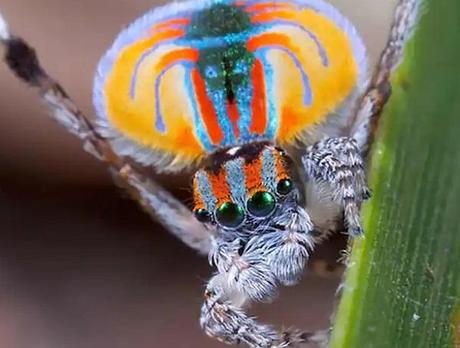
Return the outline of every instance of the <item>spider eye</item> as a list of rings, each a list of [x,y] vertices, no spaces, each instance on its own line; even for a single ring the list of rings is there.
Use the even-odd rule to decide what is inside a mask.
[[[253,215],[257,217],[263,217],[267,216],[272,213],[275,207],[276,202],[275,201],[275,197],[270,192],[264,191],[259,191],[254,194],[247,202],[247,207],[249,212]]]
[[[225,202],[217,208],[216,213],[216,218],[219,223],[225,227],[234,228],[240,225],[244,220],[245,215],[243,209],[238,205],[234,203],[230,202]]]
[[[197,220],[201,222],[206,223],[211,221],[211,217],[210,213],[206,209],[200,208],[196,210],[195,209],[194,214]]]
[[[282,195],[286,195],[291,192],[293,188],[293,184],[291,180],[289,179],[283,179],[279,181],[277,185],[277,192]]]

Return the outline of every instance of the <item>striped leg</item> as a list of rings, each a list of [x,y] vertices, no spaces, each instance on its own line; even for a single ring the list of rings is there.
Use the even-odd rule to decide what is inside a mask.
[[[373,132],[377,127],[379,116],[384,106],[388,100],[391,94],[391,85],[389,80],[392,73],[399,64],[403,58],[404,50],[406,44],[413,32],[420,14],[421,0],[399,0],[387,44],[382,53],[375,72],[373,75],[367,90],[361,100],[351,127],[350,135],[357,140],[357,144],[359,148],[365,151],[369,142]]]
[[[309,179],[315,182],[324,182],[330,185],[333,191],[333,200],[342,206],[344,211],[345,223],[351,236],[361,235],[363,232],[361,225],[360,213],[359,209],[362,201],[370,197],[370,193],[366,184],[363,163],[360,153],[354,138],[340,137],[342,138],[328,138],[320,141],[307,149],[306,153],[302,159],[306,173]]]
[[[294,330],[278,333],[269,326],[264,324],[257,323],[254,318],[245,314],[241,308],[233,304],[231,299],[225,297],[223,288],[215,284],[218,280],[217,276],[212,278],[205,292],[205,300],[201,312],[201,324],[208,335],[216,338],[223,342],[230,344],[236,344],[243,343],[252,348],[276,348],[297,347],[301,345],[312,343],[325,348],[328,337],[328,330],[313,333]]]
[[[209,252],[211,241],[211,236],[208,230],[200,223],[195,220],[191,212],[168,192],[152,180],[146,177],[115,154],[108,143],[94,128],[90,121],[77,107],[69,97],[61,86],[46,73],[39,63],[34,50],[26,42],[10,33],[6,22],[0,14],[0,46],[4,46],[5,50],[4,60],[13,72],[23,81],[39,90],[41,98],[45,101],[52,113],[53,118],[67,130],[82,140],[85,150],[106,163],[117,180],[142,207],[148,213],[156,218],[177,237],[189,246],[204,254]]]
[[[200,323],[205,332],[210,336],[218,339],[226,343],[238,343],[243,342],[252,348],[272,347],[278,339],[278,334],[269,326],[257,323],[255,319],[247,315],[242,308],[248,299],[261,300],[271,298],[276,291],[276,279],[265,260],[261,250],[255,249],[250,252],[242,252],[240,249],[243,242],[237,239],[232,242],[226,242],[222,240],[216,240],[216,244],[210,255],[210,261],[218,268],[218,273],[209,280],[204,296],[205,300],[201,310]]]
[[[231,243],[222,242],[216,248],[210,259],[216,264],[219,273],[212,277],[208,284],[204,295],[205,300],[201,310],[200,323],[202,327],[208,335],[230,344],[244,343],[252,348],[271,348],[296,347],[300,344],[315,343],[323,342],[326,338],[322,333],[316,333],[293,330],[280,333],[270,326],[258,323],[255,318],[250,316],[244,312],[244,307],[249,300],[264,301],[271,299],[276,292],[277,282],[273,271],[263,248],[250,248],[241,252],[239,248],[240,242],[237,240]],[[286,259],[285,262],[292,262],[296,260]]]
[[[226,296],[225,279],[219,274],[211,278],[205,292],[205,301],[201,310],[200,323],[202,327],[208,335],[228,344],[237,344],[242,342],[253,348],[267,348],[276,347],[276,343],[279,337],[277,332],[267,325],[257,323],[255,319],[245,314],[241,308],[232,302],[236,300]]]

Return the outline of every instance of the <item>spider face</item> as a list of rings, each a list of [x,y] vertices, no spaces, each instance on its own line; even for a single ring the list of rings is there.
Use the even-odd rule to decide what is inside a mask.
[[[213,155],[211,165],[197,172],[193,180],[195,206],[194,211],[195,217],[201,222],[214,224],[223,230],[234,230],[250,233],[276,226],[277,218],[297,204],[299,192],[290,176],[290,159],[283,151],[271,145],[264,143],[256,143],[240,147],[236,147]]]

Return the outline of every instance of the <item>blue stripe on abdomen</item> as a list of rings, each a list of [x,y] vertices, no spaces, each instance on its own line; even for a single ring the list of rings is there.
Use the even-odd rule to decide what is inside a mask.
[[[295,27],[299,29],[309,36],[310,38],[315,44],[317,48],[319,56],[320,56],[323,66],[327,67],[329,64],[329,59],[327,53],[325,49],[315,34],[310,31],[300,24],[283,19],[278,19],[270,22],[270,26],[275,25],[284,25],[291,26]]]
[[[156,118],[155,123],[155,127],[159,132],[164,133],[167,131],[165,126],[161,109],[160,92],[161,81],[164,75],[172,68],[178,65],[185,65],[191,63],[187,60],[179,60],[170,64],[163,69],[158,76],[155,81],[155,112]]]
[[[279,45],[268,45],[261,48],[267,50],[274,49],[279,50],[289,55],[289,56],[296,66],[302,78],[304,90],[304,95],[303,99],[304,105],[309,106],[312,104],[312,93],[310,84],[308,76],[303,68],[301,63],[297,57],[288,49],[283,46]]]

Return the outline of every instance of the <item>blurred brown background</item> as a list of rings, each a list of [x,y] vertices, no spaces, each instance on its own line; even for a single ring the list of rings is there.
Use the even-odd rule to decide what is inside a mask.
[[[199,328],[198,318],[204,284],[211,272],[205,258],[197,256],[155,224],[113,186],[104,166],[83,152],[78,141],[66,133],[48,117],[35,92],[15,79],[4,65],[0,65],[0,348],[89,348],[216,347],[224,346],[205,337]],[[0,9],[16,32],[35,46],[46,69],[59,80],[80,107],[88,114],[92,114],[91,96],[92,76],[97,61],[123,26],[154,5],[155,1],[139,0],[1,0]],[[281,291],[279,299],[272,305],[258,305],[250,309],[264,320],[279,325],[292,325],[302,328],[323,328],[327,326],[338,278],[321,278],[308,272],[300,285]],[[370,48],[370,57],[375,60],[386,36],[394,0],[337,0],[332,2],[353,20]],[[182,196],[187,196],[187,178],[177,180],[170,188]]]

